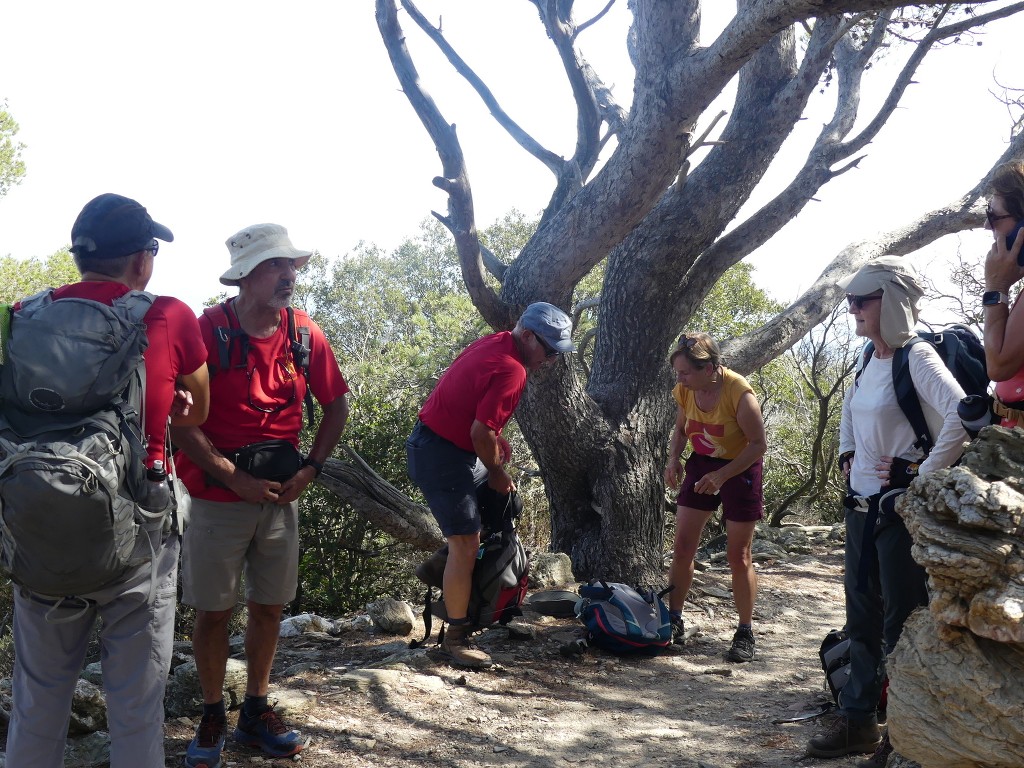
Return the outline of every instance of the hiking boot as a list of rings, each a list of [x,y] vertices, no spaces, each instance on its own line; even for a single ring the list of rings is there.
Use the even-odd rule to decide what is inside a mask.
[[[184,762],[187,768],[219,768],[221,764],[221,753],[225,744],[226,723],[225,716],[203,715],[195,736],[188,746]]]
[[[885,768],[888,761],[889,757],[894,751],[886,731],[871,757],[863,759],[856,764],[857,768]]]
[[[826,733],[812,738],[808,744],[807,755],[826,758],[840,757],[852,753],[866,753],[874,751],[882,741],[877,724],[874,720],[852,721],[844,715],[837,715]]]
[[[752,629],[743,627],[738,629],[734,635],[733,642],[731,647],[726,656],[727,660],[738,663],[753,661],[754,653],[755,641]]]
[[[685,645],[686,639],[686,627],[684,619],[681,617],[677,618],[672,616],[671,621],[671,630],[672,643],[682,646]]]
[[[444,639],[438,649],[438,653],[443,659],[456,666],[472,668],[485,668],[492,666],[492,660],[488,654],[474,645],[470,639],[471,630],[468,626],[450,625],[446,629]]]
[[[296,754],[304,748],[305,742],[298,731],[289,729],[285,726],[280,717],[272,707],[254,717],[247,716],[244,709],[239,711],[238,723],[233,735],[234,742],[258,748],[271,757],[288,757]]]

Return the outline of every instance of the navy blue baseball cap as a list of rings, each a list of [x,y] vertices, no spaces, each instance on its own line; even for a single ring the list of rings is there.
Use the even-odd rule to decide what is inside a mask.
[[[74,223],[71,234],[72,240],[70,251],[76,255],[94,258],[115,258],[128,255],[147,248],[154,238],[172,243],[174,236],[167,227],[154,221],[145,208],[135,200],[112,193],[104,193],[87,203]]]
[[[572,322],[568,315],[556,306],[546,302],[536,302],[529,305],[521,316],[520,321],[521,326],[532,331],[543,339],[548,346],[560,353],[574,352],[576,348],[571,339],[572,329]]]

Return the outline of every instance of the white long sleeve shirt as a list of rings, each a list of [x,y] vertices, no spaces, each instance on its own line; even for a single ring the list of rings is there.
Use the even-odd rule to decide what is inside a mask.
[[[848,388],[844,401],[840,429],[840,453],[855,451],[850,480],[851,489],[859,496],[871,496],[883,487],[875,468],[883,456],[899,457],[912,462],[920,462],[919,474],[950,466],[961,455],[964,442],[968,439],[957,412],[957,405],[965,393],[935,351],[928,343],[917,343],[910,348],[909,361],[911,378],[935,444],[928,457],[922,462],[923,452],[914,447],[915,433],[898,404],[893,384],[893,357],[883,359],[872,356],[854,385]]]

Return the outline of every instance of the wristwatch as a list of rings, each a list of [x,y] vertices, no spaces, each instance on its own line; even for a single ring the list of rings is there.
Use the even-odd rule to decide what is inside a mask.
[[[982,300],[983,306],[994,306],[1008,303],[1008,294],[998,291],[987,291],[983,293]]]
[[[308,456],[302,463],[302,468],[307,466],[312,467],[315,471],[315,478],[319,477],[323,470],[323,464]]]

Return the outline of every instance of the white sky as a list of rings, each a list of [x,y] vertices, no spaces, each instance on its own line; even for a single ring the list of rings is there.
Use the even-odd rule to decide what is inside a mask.
[[[390,249],[415,232],[432,208],[445,210],[445,196],[430,184],[441,162],[398,86],[376,27],[372,0],[280,2],[226,0],[176,3],[13,0],[4,7],[5,42],[0,47],[0,97],[20,125],[28,176],[0,202],[0,253],[23,258],[48,255],[69,243],[71,224],[86,201],[104,191],[135,197],[176,234],[175,242],[162,248],[150,290],[179,296],[194,307],[222,289],[216,278],[227,268],[226,238],[245,225],[269,220],[286,225],[296,246],[341,256],[363,239]],[[994,79],[1018,85],[1024,48],[1024,18],[986,36],[984,46],[935,52],[901,110],[873,146],[859,169],[828,185],[805,213],[754,257],[758,281],[780,298],[793,298],[842,244],[912,218],[959,195],[975,183],[1004,148],[1011,118],[989,93]],[[574,116],[551,49],[529,3],[470,0],[423,0],[421,7],[432,20],[442,13],[445,32],[491,87],[506,110],[550,149],[570,155],[574,138]],[[531,215],[542,209],[553,187],[549,173],[498,130],[470,89],[449,72],[404,13],[400,16],[424,82],[448,120],[457,124],[466,152],[479,226],[489,225],[514,206]],[[625,51],[626,0],[620,0],[611,16],[581,36],[582,51],[627,106],[633,78]],[[802,160],[799,143],[816,133],[829,113],[821,110],[805,121],[768,186],[780,188]],[[704,13],[707,27],[719,26],[731,3],[708,0]],[[981,256],[987,246],[984,233],[965,238],[964,252]],[[603,6],[605,0],[577,0],[579,18]],[[954,241],[934,250],[948,254],[958,247]]]

